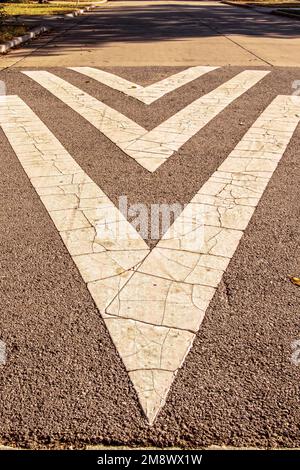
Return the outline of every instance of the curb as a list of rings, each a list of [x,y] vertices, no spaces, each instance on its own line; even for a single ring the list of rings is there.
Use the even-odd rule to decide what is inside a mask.
[[[253,5],[252,4],[248,4],[236,3],[224,0],[225,1],[221,1],[222,4],[226,4],[230,6],[240,7],[249,9],[253,8]]]
[[[104,4],[107,3],[108,0],[104,0],[100,2],[97,2],[97,4],[96,4],[86,7],[82,9],[76,10],[73,12],[62,15],[62,16],[67,18],[79,16],[80,15],[95,8],[99,5],[99,6]]]
[[[295,14],[280,10],[280,8],[274,8],[273,10],[269,11],[262,12],[266,14],[270,14],[278,16],[283,16],[291,18],[300,20],[300,15]],[[222,4],[226,4],[230,6],[243,7],[241,8],[253,9],[255,10],[258,5],[249,3],[250,4],[235,3],[228,0],[222,0],[221,2]]]
[[[34,28],[24,35],[12,39],[12,40],[4,42],[5,43],[0,44],[0,54],[5,54],[11,49],[15,47],[31,40],[43,33],[51,31],[53,28],[44,26],[39,26]],[[79,16],[86,12],[87,12],[95,8],[99,5],[99,6],[107,3],[107,0],[102,1],[97,3],[97,4],[86,7],[84,9],[76,10],[70,13],[62,15],[57,15],[63,18],[71,18]]]
[[[300,15],[295,14],[283,11],[280,11],[280,9],[278,10],[274,10],[271,12],[273,15],[289,17],[291,18],[300,20]]]
[[[12,48],[17,46],[30,40],[45,32],[49,32],[51,28],[43,26],[41,26],[33,29],[24,35],[22,36],[17,37],[0,45],[0,53],[3,54],[7,52]]]

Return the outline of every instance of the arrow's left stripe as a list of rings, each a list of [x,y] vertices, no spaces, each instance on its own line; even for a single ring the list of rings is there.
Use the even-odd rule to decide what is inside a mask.
[[[105,305],[114,297],[125,282],[130,278],[137,267],[149,252],[148,246],[119,210],[82,169],[50,131],[26,104],[18,96],[1,96],[0,101],[0,124],[16,155],[59,232],[66,247],[77,266],[85,282],[97,281],[102,280],[106,288],[100,291]],[[98,292],[93,291],[95,296],[99,297]]]

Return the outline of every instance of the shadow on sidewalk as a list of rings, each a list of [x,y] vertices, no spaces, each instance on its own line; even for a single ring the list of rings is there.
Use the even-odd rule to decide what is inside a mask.
[[[281,38],[300,39],[300,23],[295,20],[259,13],[250,9],[235,8],[223,4],[215,5],[192,5],[174,4],[174,10],[170,4],[154,4],[128,5],[117,4],[113,2],[109,8],[94,10],[93,14],[88,14],[76,25],[68,31],[64,32],[51,43],[52,48],[39,49],[34,52],[35,55],[57,55],[64,54],[68,51],[87,48],[93,48],[119,42],[142,42],[187,40],[191,38],[210,38],[222,35],[240,35],[248,37]]]

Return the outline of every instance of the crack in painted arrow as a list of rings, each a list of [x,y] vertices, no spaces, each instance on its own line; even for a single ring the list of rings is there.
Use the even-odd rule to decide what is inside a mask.
[[[219,283],[283,154],[300,120],[300,97],[278,96],[261,115],[230,154],[202,187],[151,252],[145,242],[104,193],[81,168],[44,124],[18,96],[0,97],[0,124],[23,168],[53,221],[101,313],[116,348],[128,372],[146,416],[151,424],[163,406],[173,381],[191,347]],[[116,224],[127,230],[127,239],[112,238]],[[96,230],[98,223],[108,225],[107,236],[99,235]]]

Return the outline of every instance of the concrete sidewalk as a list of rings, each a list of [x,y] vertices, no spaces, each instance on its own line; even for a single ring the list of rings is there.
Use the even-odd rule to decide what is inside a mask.
[[[116,1],[105,5],[87,14],[64,33],[52,40],[44,47],[40,47],[23,61],[22,57],[28,48],[18,50],[8,57],[9,62],[22,60],[22,66],[31,67],[54,67],[63,64],[67,66],[80,65],[113,66],[156,65],[200,65],[283,66],[295,67],[300,65],[300,25],[299,21],[215,2],[181,2],[159,1],[153,2],[139,1],[120,2]],[[5,67],[5,59],[0,62],[0,66]],[[64,27],[69,23],[65,22]]]

